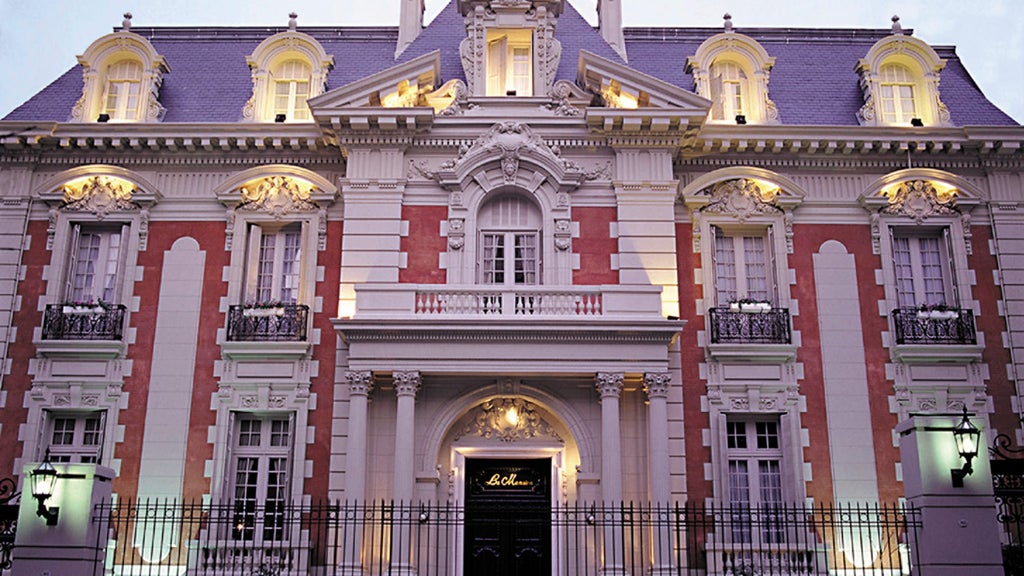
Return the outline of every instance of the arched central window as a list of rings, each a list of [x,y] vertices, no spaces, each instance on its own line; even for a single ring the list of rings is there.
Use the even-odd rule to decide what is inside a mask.
[[[120,60],[109,67],[107,71],[103,113],[109,115],[109,121],[133,121],[138,119],[138,115],[142,71],[141,64],[134,60]]]
[[[480,253],[479,270],[480,281],[485,284],[528,285],[540,283],[541,265],[540,257],[541,215],[539,208],[527,199],[516,195],[501,195],[485,203],[479,212],[478,221]]]
[[[310,67],[305,62],[295,59],[284,61],[273,69],[272,74],[274,85],[274,116],[283,115],[287,121],[303,121],[309,119],[309,112],[306,102],[310,92]]]
[[[909,68],[901,64],[888,64],[880,68],[880,92],[882,121],[886,123],[899,124],[909,124],[917,115],[914,90],[915,79],[913,74]]]
[[[734,62],[727,61],[723,62],[716,62],[711,68],[711,94],[713,103],[712,114],[714,120],[733,120],[736,116],[745,115],[745,87],[747,76],[739,65]]]

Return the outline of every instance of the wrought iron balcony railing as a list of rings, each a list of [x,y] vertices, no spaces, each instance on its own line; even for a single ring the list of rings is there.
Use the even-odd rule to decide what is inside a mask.
[[[75,306],[59,304],[49,304],[45,309],[42,331],[42,340],[98,340],[121,341],[123,338],[126,307],[122,305]]]
[[[712,344],[791,344],[791,336],[789,312],[787,308],[775,308],[765,311],[751,312],[735,311],[728,308],[710,308],[709,315]]]
[[[307,332],[308,305],[285,304],[274,307],[255,307],[239,305],[229,306],[227,341],[247,341],[251,342],[270,341],[289,341],[300,342],[306,340]]]
[[[925,311],[912,307],[893,309],[892,315],[897,345],[911,344],[960,345],[975,345],[977,341],[973,311],[969,309],[955,308],[939,311]]]

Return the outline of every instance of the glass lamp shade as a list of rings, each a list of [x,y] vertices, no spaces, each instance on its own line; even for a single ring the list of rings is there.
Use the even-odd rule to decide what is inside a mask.
[[[35,498],[42,501],[47,499],[53,495],[58,475],[57,471],[51,464],[47,455],[43,462],[31,473],[32,489],[32,493]]]
[[[980,430],[969,420],[965,407],[962,421],[954,428],[953,433],[959,455],[961,455],[969,464],[978,453],[979,448]]]

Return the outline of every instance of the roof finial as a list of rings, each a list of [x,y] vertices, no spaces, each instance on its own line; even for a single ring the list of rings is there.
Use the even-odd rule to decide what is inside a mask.
[[[899,23],[900,18],[898,15],[894,15],[890,18],[893,23],[892,26],[891,31],[893,35],[902,35],[903,31],[902,27]]]
[[[727,13],[723,14],[724,24],[724,28],[726,32],[732,32],[733,29],[732,18],[731,14]]]
[[[130,31],[131,26],[132,12],[125,12],[123,15],[124,19],[122,22],[122,31],[126,32]]]
[[[297,26],[297,20],[298,14],[294,11],[289,14],[289,19],[288,26],[290,31],[295,31]]]

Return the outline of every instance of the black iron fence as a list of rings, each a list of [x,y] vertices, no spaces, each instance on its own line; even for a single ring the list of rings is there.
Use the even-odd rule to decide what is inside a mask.
[[[10,569],[12,565],[12,553],[16,536],[19,504],[14,501],[19,499],[20,493],[16,491],[16,484],[12,478],[2,478],[0,482],[0,572]]]
[[[123,339],[124,325],[126,309],[125,305],[108,305],[78,306],[58,304],[51,304],[46,307],[43,320],[42,335],[43,340],[104,340],[119,341]]]
[[[997,519],[1000,527],[1004,571],[1007,576],[1024,576],[1024,449],[1013,447],[1013,442],[1008,436],[1001,434],[995,438],[989,450]]]
[[[749,312],[737,311],[726,308],[710,308],[709,315],[712,344],[736,343],[783,344],[791,343],[789,311],[785,308],[774,308],[764,311]]]
[[[308,305],[284,304],[279,306],[267,307],[255,307],[239,305],[230,305],[228,315],[228,341],[305,341],[307,332]]]
[[[896,344],[975,344],[977,340],[973,311],[969,309],[955,308],[925,311],[912,307],[893,309],[892,315],[896,336]]]
[[[359,574],[366,576],[415,573],[420,576],[471,574],[465,567],[480,560],[466,552],[495,554],[489,574],[516,573],[507,569],[518,559],[500,557],[500,538],[487,547],[471,546],[482,533],[475,518],[476,510],[444,504],[337,503],[259,508],[165,501],[123,502],[98,506],[94,517],[106,541],[96,543],[105,553],[97,560],[95,574],[158,573],[261,576]],[[911,574],[916,563],[915,536],[921,524],[916,510],[893,505],[845,506],[707,506],[695,504],[601,506],[581,503],[554,507],[542,514],[517,519],[516,510],[505,508],[509,531],[524,528],[549,535],[535,552],[541,556],[530,574],[591,575],[603,572],[712,575]]]

